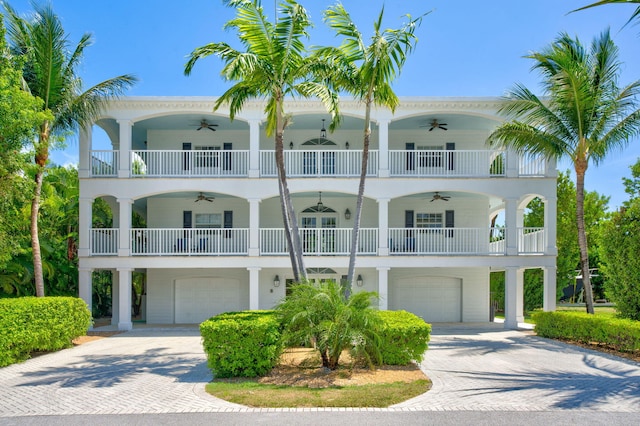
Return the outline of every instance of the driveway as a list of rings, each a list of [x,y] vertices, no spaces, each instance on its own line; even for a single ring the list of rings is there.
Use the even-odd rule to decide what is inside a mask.
[[[501,325],[436,324],[427,355],[421,366],[433,382],[433,388],[425,394],[380,412],[451,411],[572,411],[578,414],[601,412],[640,413],[640,368],[636,363],[533,336],[530,332],[503,330]],[[106,415],[131,414],[233,412],[253,413],[268,411],[247,408],[213,398],[204,392],[204,386],[211,378],[200,343],[197,328],[171,328],[167,329],[138,329],[62,351],[37,357],[22,363],[0,369],[0,424],[25,416],[88,414]]]

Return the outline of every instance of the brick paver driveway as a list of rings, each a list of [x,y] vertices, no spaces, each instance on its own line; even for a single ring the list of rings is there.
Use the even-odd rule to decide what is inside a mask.
[[[617,412],[640,412],[640,368],[637,364],[543,339],[519,331],[505,331],[499,326],[435,325],[430,347],[422,367],[434,383],[430,392],[389,409],[395,411],[434,410],[529,411],[579,410]],[[203,390],[211,375],[207,368],[196,327],[158,330],[140,329],[32,359],[26,362],[0,369],[0,417],[79,414],[161,413],[255,411],[210,397]]]

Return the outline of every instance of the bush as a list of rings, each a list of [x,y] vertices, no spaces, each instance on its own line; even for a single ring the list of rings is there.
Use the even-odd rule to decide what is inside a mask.
[[[382,363],[386,365],[406,365],[413,361],[421,362],[428,347],[428,343],[430,339],[431,325],[412,313],[404,311],[379,311],[378,314],[383,322],[379,335],[381,339],[380,349],[382,357]]]
[[[533,314],[533,318],[536,323],[535,330],[539,336],[580,342],[585,344],[596,343],[601,344],[622,352],[631,352],[640,351],[640,322],[621,318],[613,318],[588,314],[580,312],[538,312]]]
[[[225,313],[215,316],[200,324],[200,331],[203,341],[204,350],[207,355],[208,365],[216,378],[233,377],[254,377],[267,374],[277,363],[282,352],[281,335],[281,328],[277,317],[273,311],[246,311]]]
[[[72,339],[85,334],[91,324],[91,315],[84,301],[78,298],[68,297],[49,297],[43,298],[26,297],[13,299],[0,299],[0,367],[28,359],[30,353],[36,351],[53,351],[72,346]]]

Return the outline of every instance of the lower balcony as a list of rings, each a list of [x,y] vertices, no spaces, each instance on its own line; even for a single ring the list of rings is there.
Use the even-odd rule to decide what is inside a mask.
[[[249,228],[205,229],[182,228],[166,229],[130,229],[130,256],[249,256]],[[388,228],[389,255],[506,255],[505,229],[477,228]],[[300,229],[300,238],[304,255],[311,256],[348,256],[350,251],[352,228],[315,228],[311,229]],[[91,229],[90,256],[111,256],[118,255],[119,229]],[[285,233],[283,228],[262,228],[259,233],[259,244],[260,256],[288,256]],[[547,247],[545,228],[518,228],[518,254],[544,254]],[[360,228],[358,255],[379,255],[379,230],[375,228]]]

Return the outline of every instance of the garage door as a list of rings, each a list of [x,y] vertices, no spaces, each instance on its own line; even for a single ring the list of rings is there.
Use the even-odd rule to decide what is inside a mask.
[[[219,278],[191,278],[175,280],[175,323],[192,324],[201,322],[217,314],[224,312],[241,310],[240,305],[240,292],[238,280]]]
[[[462,305],[461,300],[461,279],[445,277],[417,277],[415,278],[403,279],[396,281],[390,291],[390,309],[397,310],[405,310],[413,313],[421,317],[428,322],[458,322],[462,321],[461,310]]]

